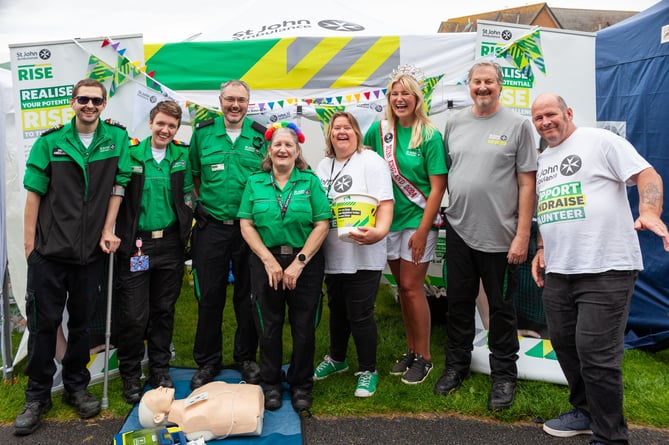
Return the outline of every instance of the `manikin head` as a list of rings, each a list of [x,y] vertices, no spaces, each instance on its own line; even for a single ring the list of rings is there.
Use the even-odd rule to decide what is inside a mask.
[[[174,398],[175,388],[169,388],[159,387],[159,388],[147,391],[142,397],[139,403],[138,409],[139,421],[143,428],[152,428],[166,426],[168,422],[167,419]]]

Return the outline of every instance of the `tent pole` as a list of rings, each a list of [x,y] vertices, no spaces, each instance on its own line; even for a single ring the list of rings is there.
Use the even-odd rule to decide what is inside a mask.
[[[111,336],[111,322],[112,302],[113,280],[114,257],[114,253],[110,253],[108,258],[109,262],[108,272],[107,293],[107,307],[106,312],[105,335],[104,364],[104,372],[103,395],[101,405],[102,409],[107,409],[109,405],[108,398],[109,363],[110,340]]]
[[[3,380],[5,383],[14,382],[13,373],[13,367],[11,329],[11,320],[9,308],[9,277],[8,262],[6,262],[3,277],[1,301],[0,306],[2,310],[2,364]]]

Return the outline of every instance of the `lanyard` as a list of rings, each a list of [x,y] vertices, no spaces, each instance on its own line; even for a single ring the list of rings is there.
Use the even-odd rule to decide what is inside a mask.
[[[335,162],[336,164],[336,158],[332,158],[332,162],[331,167],[329,183],[328,184],[327,194],[328,198],[331,188],[334,183],[338,178],[353,156],[352,154],[352,156],[348,158],[342,167],[339,171],[334,178],[332,178]]]
[[[281,219],[283,220],[285,216],[286,212],[294,191],[294,181],[293,186],[290,191],[285,201],[286,202],[282,202],[281,193],[277,186],[275,182],[273,173],[270,172],[271,183],[274,189],[276,197],[281,213]]]

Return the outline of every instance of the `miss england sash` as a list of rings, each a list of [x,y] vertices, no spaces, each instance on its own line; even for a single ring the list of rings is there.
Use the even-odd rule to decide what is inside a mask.
[[[420,189],[413,184],[405,177],[401,173],[395,155],[395,143],[397,139],[394,125],[391,125],[388,120],[384,119],[380,121],[381,138],[383,143],[383,156],[389,167],[393,181],[407,199],[421,208],[425,209],[427,203],[427,199]],[[433,224],[439,226],[441,225],[443,221],[440,212],[437,212]]]

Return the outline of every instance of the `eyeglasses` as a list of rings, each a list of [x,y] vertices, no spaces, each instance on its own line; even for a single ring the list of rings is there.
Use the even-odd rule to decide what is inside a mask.
[[[244,97],[240,97],[224,96],[226,97],[222,97],[223,101],[224,101],[228,103],[234,103],[236,102],[240,104],[244,104],[248,103],[249,99]]]
[[[75,99],[77,103],[81,105],[85,105],[89,103],[90,102],[92,102],[94,106],[101,106],[105,101],[105,99],[97,97],[77,96],[73,99]]]

